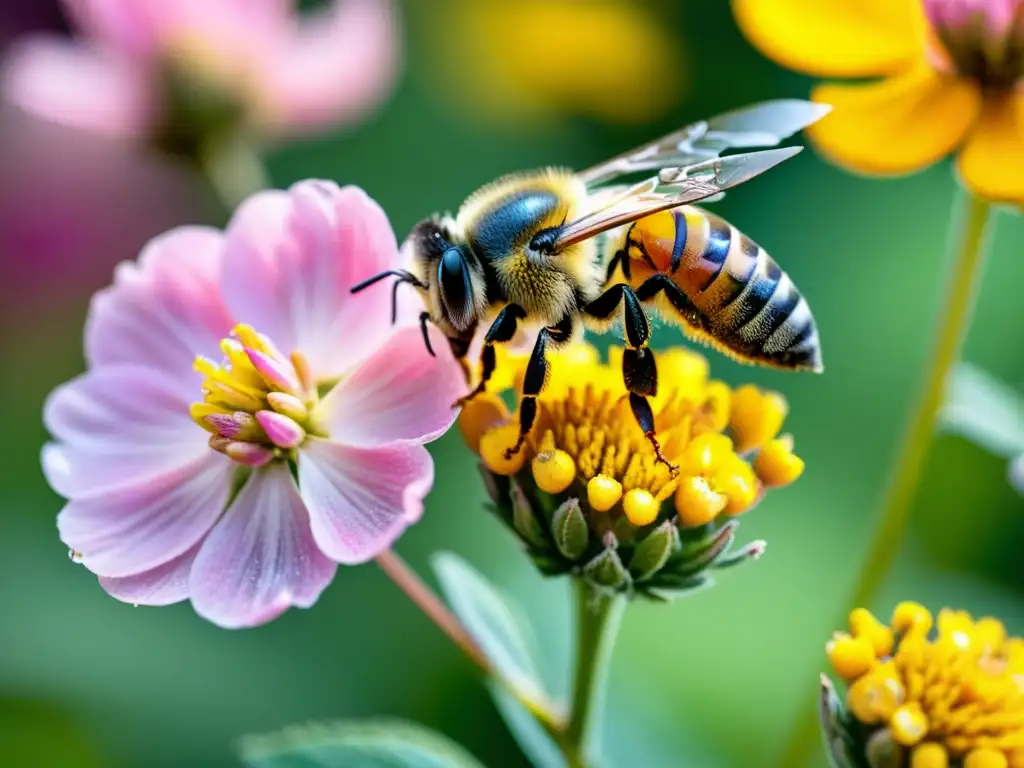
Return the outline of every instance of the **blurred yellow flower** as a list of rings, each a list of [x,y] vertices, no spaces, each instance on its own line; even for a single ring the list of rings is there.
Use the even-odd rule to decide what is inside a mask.
[[[707,362],[700,354],[680,347],[659,353],[659,393],[652,400],[657,436],[665,457],[680,469],[675,475],[661,462],[630,411],[621,370],[622,349],[613,348],[605,364],[591,345],[579,343],[550,354],[551,375],[540,397],[537,421],[524,449],[508,458],[504,452],[516,442],[519,422],[499,395],[489,391],[466,404],[458,422],[467,443],[479,456],[498,512],[521,538],[544,572],[581,574],[597,588],[658,597],[704,584],[704,571],[761,555],[763,543],[757,542],[734,553],[727,552],[739,515],[753,507],[767,488],[792,483],[804,470],[787,437],[772,440],[787,406],[779,395],[751,391],[745,398],[741,422],[745,434],[763,434],[762,445],[750,445],[742,457],[734,444],[730,411],[731,390],[724,383],[709,380]],[[506,354],[500,362],[513,368],[514,388],[520,391],[527,355]],[[749,428],[771,422],[773,430]]]
[[[1007,637],[1003,623],[991,618],[973,619],[967,612],[942,609],[933,624],[932,614],[916,603],[903,603],[897,608],[889,625],[884,625],[865,609],[857,609],[850,615],[850,632],[836,633],[826,648],[834,671],[849,683],[845,699],[845,716],[830,712],[830,726],[843,729],[843,737],[829,744],[862,749],[868,756],[885,748],[893,761],[887,764],[924,768],[943,768],[952,764],[969,768],[1020,768],[1024,763],[1024,640]]]
[[[958,149],[958,170],[965,185],[980,197],[995,202],[1024,203],[1024,92],[1019,88],[1024,70],[1024,20],[1021,0],[732,0],[738,25],[755,46],[778,63],[809,74],[827,77],[881,77],[866,84],[825,84],[814,89],[812,99],[835,106],[832,113],[806,131],[825,156],[853,171],[884,176],[919,171]]]
[[[438,0],[430,4],[431,33],[426,41],[431,47],[430,61],[438,68],[445,95],[463,100],[469,118],[476,116],[515,123],[560,115],[578,115],[618,124],[643,124],[662,116],[677,103],[685,86],[683,54],[673,25],[657,17],[647,2],[634,0]]]

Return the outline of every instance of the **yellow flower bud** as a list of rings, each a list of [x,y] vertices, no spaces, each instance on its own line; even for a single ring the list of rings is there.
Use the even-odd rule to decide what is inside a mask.
[[[738,515],[750,508],[757,501],[759,490],[758,481],[750,465],[733,454],[725,459],[722,468],[713,476],[711,485],[715,491],[726,496],[728,501],[723,513],[732,516]]]
[[[603,512],[610,510],[622,498],[623,492],[621,484],[615,479],[606,475],[597,475],[588,482],[587,491],[589,505],[594,511]]]
[[[835,672],[848,681],[864,674],[874,666],[877,660],[873,645],[866,638],[853,637],[848,634],[836,632],[826,646],[826,653]]]
[[[479,440],[479,453],[486,467],[496,474],[510,476],[520,471],[525,463],[527,450],[524,446],[516,453],[507,458],[505,454],[506,450],[514,446],[517,440],[519,428],[518,424],[511,423],[493,427],[485,432]]]
[[[904,704],[897,709],[890,719],[890,727],[894,740],[904,746],[912,746],[924,739],[928,732],[929,722],[919,702],[914,701]]]
[[[681,470],[683,474],[699,474],[710,473],[732,454],[732,441],[726,436],[716,432],[707,432],[695,436],[687,446],[683,454]]]
[[[792,447],[786,439],[775,439],[770,442],[759,451],[754,463],[754,468],[758,476],[764,485],[770,487],[779,487],[794,482],[804,471],[804,461],[792,453]]]
[[[721,381],[714,380],[707,383],[704,395],[705,399],[701,407],[702,418],[694,426],[695,433],[704,431],[719,432],[725,429],[729,422],[732,392],[728,385]]]
[[[869,725],[888,721],[895,715],[905,699],[905,690],[901,682],[891,675],[886,673],[877,666],[869,672],[859,677],[851,683],[847,693],[847,705],[855,717],[861,722]]]
[[[867,639],[872,645],[876,656],[880,657],[887,656],[892,652],[894,637],[891,629],[883,624],[869,611],[863,608],[857,608],[849,615],[849,621],[852,633],[855,637]]]
[[[911,768],[948,768],[949,762],[948,754],[945,748],[940,744],[932,742],[929,742],[920,744],[914,748],[911,758]]]
[[[1008,768],[1009,761],[1004,753],[996,749],[984,747],[974,749],[967,753],[963,764],[963,768]]]
[[[733,391],[729,423],[730,430],[735,440],[737,452],[742,453],[765,445],[777,435],[788,412],[788,404],[780,394],[772,392],[763,393],[753,385],[744,385]]]
[[[643,526],[648,525],[656,520],[659,512],[660,505],[649,491],[643,489],[635,488],[627,492],[623,499],[623,509],[628,520],[633,526]]]
[[[892,629],[897,633],[909,633],[919,636],[926,636],[933,626],[933,620],[931,613],[923,606],[918,603],[910,601],[906,601],[898,604],[894,610],[892,621]]]
[[[703,525],[715,519],[725,508],[728,503],[728,497],[712,490],[705,479],[701,477],[687,477],[680,482],[674,497],[675,507],[683,526],[693,527]]]
[[[572,457],[565,451],[558,449],[550,451],[543,451],[534,458],[531,465],[533,476],[539,488],[549,494],[557,494],[566,490],[571,484],[575,477],[576,467]]]
[[[458,425],[461,433],[466,443],[475,453],[479,453],[481,438],[488,430],[509,420],[509,411],[499,396],[491,392],[485,392],[478,395],[464,405],[458,419]]]

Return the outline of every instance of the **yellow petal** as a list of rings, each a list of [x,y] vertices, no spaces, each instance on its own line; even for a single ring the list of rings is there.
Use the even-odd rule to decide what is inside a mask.
[[[807,128],[806,132],[821,153],[837,164],[855,172],[883,175],[909,173],[926,168],[957,148],[976,119],[981,103],[980,91],[970,82],[939,74],[923,64],[903,74],[867,85],[824,85],[814,89],[813,100],[833,105],[833,111],[819,122]]]
[[[1024,95],[1017,95],[988,99],[984,103],[979,121],[968,137],[959,158],[958,169],[965,186],[979,196],[994,202],[1024,203]]]
[[[733,10],[740,29],[762,53],[784,66],[818,76],[853,77],[892,74],[908,67],[923,55],[926,25],[919,0],[732,0]]]

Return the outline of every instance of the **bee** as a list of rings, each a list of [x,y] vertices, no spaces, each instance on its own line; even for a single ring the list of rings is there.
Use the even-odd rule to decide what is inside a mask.
[[[657,394],[657,367],[650,348],[649,309],[680,325],[690,338],[714,347],[740,361],[792,370],[822,370],[818,332],[810,308],[790,278],[760,246],[719,217],[691,204],[718,199],[727,190],[761,174],[800,151],[801,147],[777,148],[722,156],[726,149],[773,146],[827,114],[829,106],[798,100],[777,100],[757,104],[695,123],[579,173],[555,167],[505,176],[477,190],[464,201],[456,215],[435,215],[415,225],[404,245],[412,255],[408,269],[380,273],[351,288],[354,293],[394,276],[393,301],[399,285],[409,283],[419,291],[426,306],[419,319],[427,349],[433,355],[426,324],[433,323],[445,334],[457,359],[464,361],[477,330],[485,324],[478,385],[455,405],[461,405],[484,391],[496,367],[495,345],[511,341],[521,323],[541,326],[524,375],[518,439],[505,453],[509,458],[521,449],[534,423],[548,371],[547,349],[569,342],[585,326],[602,332],[621,318],[626,345],[621,363],[631,411],[661,461],[675,469],[662,455],[648,398]],[[657,172],[633,184],[608,183],[633,174]]]

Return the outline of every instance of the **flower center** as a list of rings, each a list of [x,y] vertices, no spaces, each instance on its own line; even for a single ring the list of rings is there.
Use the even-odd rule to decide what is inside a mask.
[[[270,340],[247,325],[241,324],[233,327],[231,337],[222,340],[220,346],[225,358],[219,363],[199,355],[193,367],[205,377],[202,384],[203,400],[192,404],[189,412],[198,425],[210,433],[209,446],[245,466],[261,466],[275,459],[291,458],[309,434],[325,435],[324,427],[314,419],[314,408],[318,401],[318,392],[307,361],[300,352],[283,355]]]
[[[945,2],[941,0],[926,1],[926,10],[937,39],[933,45],[933,53],[941,60],[951,65],[960,75],[974,79],[983,87],[995,90],[1008,90],[1024,75],[1024,17],[1008,5],[1005,9],[1001,4],[967,3]]]

